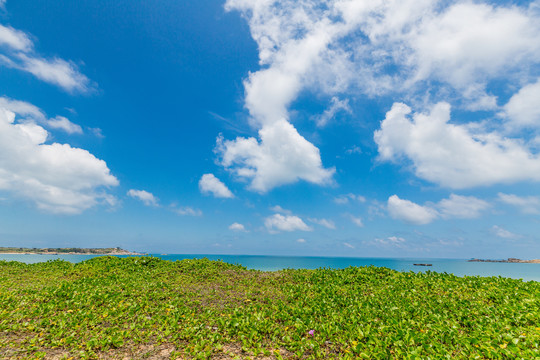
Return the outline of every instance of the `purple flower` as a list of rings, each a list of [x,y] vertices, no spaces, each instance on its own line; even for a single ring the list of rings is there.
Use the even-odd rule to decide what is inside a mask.
[[[314,335],[315,331],[316,330],[311,329],[313,330],[311,330],[307,333],[312,336]]]

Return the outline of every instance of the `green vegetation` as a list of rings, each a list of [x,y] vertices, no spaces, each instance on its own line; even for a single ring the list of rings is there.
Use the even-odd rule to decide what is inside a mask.
[[[132,253],[119,247],[113,248],[34,248],[12,247],[0,247],[0,253],[13,253],[22,254],[26,253],[43,254],[93,254],[97,255],[112,254],[138,254],[136,253]]]
[[[240,266],[206,260],[187,260],[172,262],[150,257],[99,257],[77,264],[57,260],[34,264],[0,261],[0,358],[172,358],[199,358],[230,359],[234,358],[343,359],[363,358],[370,359],[540,359],[540,283],[501,278],[462,277],[431,272],[415,274],[374,267],[266,272],[247,270]]]

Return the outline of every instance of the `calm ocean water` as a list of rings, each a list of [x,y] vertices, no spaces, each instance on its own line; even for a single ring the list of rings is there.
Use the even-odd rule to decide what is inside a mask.
[[[166,255],[150,254],[166,260],[179,260],[205,257],[212,260],[222,260],[229,263],[240,264],[250,269],[273,271],[288,268],[301,268],[312,269],[324,267],[329,268],[344,268],[350,266],[372,266],[385,267],[400,271],[431,271],[452,273],[458,276],[500,276],[518,279],[540,281],[540,264],[490,263],[468,262],[464,259],[446,259],[406,258],[354,258],[320,257],[272,256],[230,255],[197,255],[175,254]],[[80,262],[96,256],[92,255],[22,255],[0,254],[0,260],[17,261],[28,263],[42,262],[57,259],[62,259],[72,262]],[[414,266],[413,263],[432,263],[431,267]]]

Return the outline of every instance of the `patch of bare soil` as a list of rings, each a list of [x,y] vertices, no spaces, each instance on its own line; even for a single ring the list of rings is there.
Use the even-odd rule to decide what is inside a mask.
[[[182,356],[182,349],[177,349],[174,345],[170,344],[149,345],[143,344],[144,345],[129,346],[98,353],[96,359],[103,360],[164,360],[173,359],[186,360],[191,358]],[[33,351],[5,348],[0,348],[0,359],[34,359],[38,358],[48,360],[75,360],[81,358],[78,354],[70,352],[64,349],[51,349],[43,348]],[[221,351],[212,355],[209,359],[216,360],[242,360],[246,359],[269,360],[273,360],[277,358],[273,355],[267,356],[260,355],[255,357],[243,351],[240,345],[236,344],[224,345]],[[293,355],[285,349],[280,349],[279,354],[285,359]]]

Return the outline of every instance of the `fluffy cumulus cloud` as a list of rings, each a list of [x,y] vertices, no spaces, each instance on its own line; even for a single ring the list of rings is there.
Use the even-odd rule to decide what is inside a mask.
[[[393,195],[388,199],[387,208],[389,213],[392,218],[401,220],[413,224],[422,225],[430,223],[438,218],[447,219],[471,219],[480,217],[483,211],[487,210],[491,205],[487,202],[472,196],[463,196],[452,194],[448,198],[440,200],[438,203],[429,203],[425,205],[420,205],[408,200],[400,199],[397,195]]]
[[[48,59],[43,57],[34,50],[33,43],[29,35],[24,32],[8,26],[0,25],[0,65],[28,72],[41,80],[57,86],[70,93],[85,93],[90,91],[94,88],[94,84],[84,75],[79,71],[78,67],[75,63],[59,58]]]
[[[451,194],[449,198],[441,200],[437,205],[437,207],[442,218],[460,218],[469,219],[481,217],[482,212],[489,208],[490,204],[483,200],[470,196],[462,196]]]
[[[242,224],[235,222],[229,226],[229,229],[236,232],[246,232],[245,226]]]
[[[396,195],[392,195],[388,200],[387,206],[389,214],[392,218],[401,220],[413,224],[421,225],[430,223],[439,216],[436,211],[429,207],[419,205],[408,200],[401,199]]]
[[[494,98],[485,91],[487,82],[493,78],[522,76],[524,67],[538,63],[540,46],[537,40],[540,35],[540,13],[537,6],[516,6],[511,4],[430,0],[377,0],[366,2],[351,0],[331,0],[321,3],[308,0],[262,1],[228,0],[226,9],[240,11],[248,20],[253,38],[258,43],[260,63],[268,68],[252,74],[247,81],[247,107],[265,110],[263,117],[270,113],[280,116],[286,115],[286,107],[303,88],[317,89],[330,94],[338,93],[353,85],[370,95],[391,92],[411,93],[418,90],[418,84],[436,81],[461,95],[477,108],[490,108],[494,106]],[[265,96],[267,101],[265,107],[257,105]]]
[[[289,232],[294,231],[312,231],[312,228],[307,225],[302,219],[297,216],[293,215],[274,214],[274,215],[267,217],[264,222],[265,226],[270,233],[276,233],[280,231],[285,231]]]
[[[245,82],[245,106],[251,116],[251,124],[259,130],[258,138],[241,138],[217,143],[223,166],[235,172],[238,177],[251,180],[251,190],[264,192],[274,187],[302,180],[318,184],[328,184],[334,170],[323,167],[318,149],[304,138],[289,122],[289,108],[301,92],[312,92],[329,101],[329,109],[316,118],[320,128],[330,122],[337,113],[350,110],[346,99],[357,95],[380,96],[384,95],[397,96],[425,112],[424,104],[436,103],[429,114],[419,113],[409,120],[410,108],[402,103],[395,103],[376,136],[382,160],[395,160],[400,156],[410,159],[418,176],[447,187],[458,188],[540,179],[538,156],[518,139],[509,139],[494,131],[484,131],[474,126],[451,124],[448,101],[469,111],[501,109],[490,85],[497,81],[499,89],[509,91],[522,87],[501,111],[510,127],[521,128],[537,126],[538,110],[534,105],[538,88],[538,66],[540,62],[540,8],[537,3],[521,5],[485,2],[426,0],[376,0],[372,1],[330,0],[321,3],[307,0],[262,1],[228,0],[225,9],[239,11],[248,22],[252,36],[258,47],[261,70],[249,74]],[[280,149],[287,149],[290,155],[284,158]],[[398,139],[401,129],[404,136]]]
[[[127,193],[127,195],[134,198],[139,200],[145,204],[147,206],[158,206],[158,201],[156,197],[151,193],[144,190],[140,190],[130,189]]]
[[[0,181],[0,190],[11,193],[15,196],[31,200],[41,209],[54,213],[77,214],[100,203],[114,204],[114,198],[106,192],[107,188],[118,185],[118,180],[111,173],[105,162],[97,158],[86,150],[75,148],[67,144],[47,143],[48,132],[27,116],[37,112],[37,108],[26,103],[3,99],[4,105],[8,103],[10,110],[0,106]],[[11,110],[19,110],[18,114]],[[19,115],[23,115],[22,120]]]
[[[302,180],[321,185],[330,184],[335,169],[325,169],[322,165],[319,149],[302,137],[292,125],[284,119],[282,119],[271,124],[264,126],[259,132],[260,141],[254,138],[238,138],[232,141],[225,141],[218,139],[217,151],[221,156],[221,164],[241,178],[249,179],[251,182],[249,188],[254,191],[264,193],[277,186],[296,182]]]
[[[540,106],[538,106],[540,95],[540,78],[535,83],[529,84],[520,89],[516,94],[512,96],[508,103],[504,107],[506,114],[508,117],[508,125],[513,129],[521,129],[525,128],[534,129],[540,129]]]
[[[215,197],[220,198],[234,198],[234,194],[227,188],[227,186],[212,174],[204,174],[201,178],[199,182],[199,188],[202,194],[211,194]]]
[[[379,158],[384,161],[399,161],[405,158],[410,160],[417,176],[446,187],[457,189],[478,186],[529,180],[540,181],[540,156],[531,152],[520,140],[506,138],[495,132],[476,132],[474,127],[450,123],[450,104],[442,102],[434,105],[429,113],[416,113],[411,116],[411,108],[402,103],[395,103],[382,122],[379,130],[375,132],[374,137],[379,149]]]

